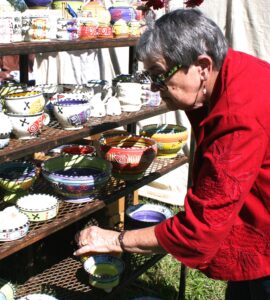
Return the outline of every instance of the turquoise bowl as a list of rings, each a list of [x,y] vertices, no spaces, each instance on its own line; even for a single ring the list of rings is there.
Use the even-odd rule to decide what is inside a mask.
[[[111,170],[112,168],[111,163],[101,158],[95,157],[72,155],[60,156],[49,159],[42,163],[41,167],[43,176],[52,186],[56,193],[68,199],[75,199],[75,202],[92,200],[100,188],[102,188],[108,181],[111,175]]]

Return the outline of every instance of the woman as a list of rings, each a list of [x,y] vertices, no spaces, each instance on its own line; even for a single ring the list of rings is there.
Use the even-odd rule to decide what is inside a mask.
[[[191,123],[197,143],[193,169],[193,186],[188,190],[185,200],[185,212],[180,212],[175,216],[153,227],[119,233],[92,226],[82,231],[76,237],[78,244],[81,248],[76,251],[75,256],[88,252],[119,252],[124,251],[142,253],[169,253],[189,267],[198,269],[211,278],[229,281],[225,299],[235,300],[244,299],[261,300],[270,299],[270,196],[270,86],[270,64],[249,55],[228,48],[225,38],[216,24],[207,18],[199,11],[190,9],[184,10],[180,9],[167,14],[158,19],[152,28],[143,33],[137,47],[137,56],[143,63],[152,81],[152,89],[160,92],[169,109],[174,110],[180,109],[185,111]]]

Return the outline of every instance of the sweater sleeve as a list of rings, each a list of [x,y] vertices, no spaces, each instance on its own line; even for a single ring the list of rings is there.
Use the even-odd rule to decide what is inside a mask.
[[[192,188],[188,190],[185,200],[185,211],[180,213],[156,226],[155,233],[160,245],[168,252],[189,267],[201,269],[206,267],[217,252],[221,243],[226,239],[242,208],[247,196],[251,191],[259,171],[265,154],[268,141],[268,137],[262,127],[256,119],[240,115],[229,115],[227,116],[217,116],[205,122],[203,130],[204,136],[198,145],[194,162],[194,180]]]

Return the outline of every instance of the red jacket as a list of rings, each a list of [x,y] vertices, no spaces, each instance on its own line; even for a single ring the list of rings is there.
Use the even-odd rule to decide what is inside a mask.
[[[188,189],[185,201],[185,213],[179,213],[174,217],[156,226],[155,232],[160,245],[179,260],[189,267],[199,269],[209,277],[225,280],[247,280],[259,278],[270,274],[270,123],[270,65],[263,61],[249,55],[229,49],[228,53],[215,85],[211,100],[211,107],[207,113],[205,108],[189,112],[188,116],[195,134],[197,145],[193,169],[193,186]]]

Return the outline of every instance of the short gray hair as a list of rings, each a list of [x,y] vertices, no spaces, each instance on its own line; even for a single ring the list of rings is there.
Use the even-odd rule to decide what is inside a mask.
[[[203,15],[203,13],[197,9],[178,9],[164,15],[160,18],[150,27],[143,33],[138,42],[136,49],[136,55],[138,60],[142,61],[146,61],[153,58],[157,60],[164,58],[169,67],[182,63],[183,67],[188,67],[196,61],[199,55],[207,54],[214,60],[215,68],[219,70],[222,64],[228,50],[228,45],[225,37],[219,27],[210,19]]]

